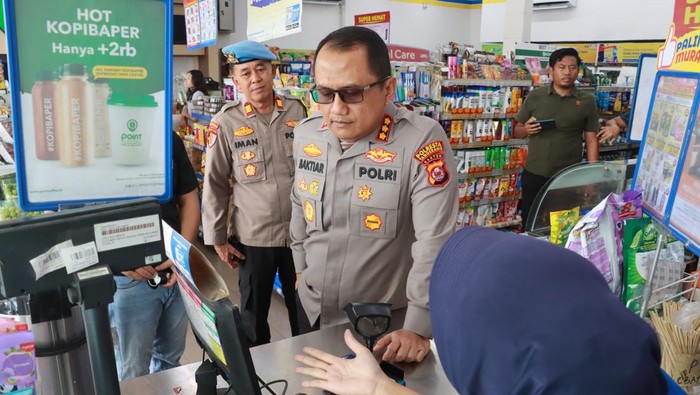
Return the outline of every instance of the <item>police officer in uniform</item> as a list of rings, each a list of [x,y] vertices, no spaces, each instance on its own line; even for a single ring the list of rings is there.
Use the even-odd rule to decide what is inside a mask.
[[[275,275],[278,270],[289,315],[292,334],[298,334],[294,289],[295,273],[290,246],[289,227],[291,208],[289,196],[293,180],[294,166],[292,154],[293,130],[298,121],[306,117],[306,110],[300,100],[276,95],[273,89],[273,67],[271,62],[276,57],[262,44],[251,41],[244,41],[226,47],[222,50],[232,65],[232,79],[245,98],[227,105],[209,122],[207,160],[202,207],[203,236],[205,244],[213,245],[219,257],[233,268],[240,267],[239,280],[244,330],[252,346],[270,342],[270,331],[267,319]]]
[[[390,361],[421,361],[428,352],[431,333],[428,293],[432,265],[442,245],[454,231],[457,213],[457,183],[454,157],[444,131],[437,122],[392,104],[397,81],[391,75],[391,68],[386,45],[376,33],[368,29],[351,26],[332,32],[318,46],[314,63],[316,85],[311,97],[320,105],[322,116],[313,116],[299,124],[295,130],[295,151],[296,171],[292,194],[292,247],[298,279],[298,296],[300,303],[300,328],[302,332],[337,324],[347,320],[343,309],[348,302],[388,302],[395,308],[408,307],[403,329],[390,333],[378,342],[375,350],[385,350],[384,359]]]

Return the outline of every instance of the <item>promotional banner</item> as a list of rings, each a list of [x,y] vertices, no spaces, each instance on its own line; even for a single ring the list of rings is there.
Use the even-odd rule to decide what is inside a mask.
[[[430,54],[428,50],[418,48],[389,44],[391,45],[387,45],[391,61],[404,62],[430,62]]]
[[[482,4],[482,0],[392,0],[397,2],[420,3],[427,6],[428,5],[457,8],[467,8],[469,9],[480,8]]]
[[[355,15],[355,26],[361,26],[373,30],[388,44],[390,41],[390,11],[385,11],[381,12],[367,14]]]
[[[658,52],[657,68],[665,70],[674,70],[683,71],[700,72],[700,4],[693,0],[675,0],[674,18],[669,29],[668,36],[663,46]]]
[[[700,206],[700,122],[696,119],[691,138],[686,155],[685,160],[673,204],[672,205],[670,219],[670,225],[689,237],[691,241],[696,247],[700,245]]]
[[[671,196],[683,143],[690,117],[691,110],[699,79],[673,76],[663,75],[658,78],[656,89],[651,106],[651,113],[639,158],[635,176],[635,186],[643,188],[644,208],[663,222],[669,200]]]
[[[247,31],[247,36],[249,40],[258,41],[264,41],[286,36],[303,31],[301,24],[303,6],[302,5],[302,0],[248,0],[247,10],[248,14]]]
[[[598,44],[596,59],[598,63],[637,63],[638,60],[641,54],[649,53],[656,54],[664,43],[662,42],[651,42],[647,43],[602,43]]]
[[[43,0],[4,0],[7,26],[17,166],[20,205],[26,210],[57,209],[61,204],[149,196],[165,200],[171,196],[171,116],[172,2],[164,0],[66,0],[59,2],[47,2]]]
[[[186,28],[187,47],[193,49],[214,45],[216,41],[218,29],[218,20],[217,5],[215,0],[185,0],[184,4]]]

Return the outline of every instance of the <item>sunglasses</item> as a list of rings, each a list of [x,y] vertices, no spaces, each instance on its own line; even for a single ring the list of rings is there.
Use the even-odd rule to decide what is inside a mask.
[[[335,90],[328,88],[315,88],[310,90],[312,98],[317,104],[329,104],[333,102],[337,93],[341,100],[342,101],[347,104],[358,103],[362,102],[364,98],[364,92],[376,85],[382,83],[390,78],[390,76],[386,76],[366,86],[358,88],[344,88]]]

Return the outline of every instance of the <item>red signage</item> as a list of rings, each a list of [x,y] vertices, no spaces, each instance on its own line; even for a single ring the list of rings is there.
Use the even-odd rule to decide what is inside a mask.
[[[404,46],[395,45],[391,44],[388,47],[390,58],[391,61],[414,62],[430,62],[430,55],[428,50],[423,49]]]
[[[664,45],[658,52],[657,65],[658,69],[664,69],[695,72],[700,72],[700,0],[675,0],[674,18],[668,32],[668,36]]]
[[[385,23],[390,22],[390,14],[389,10],[384,12],[373,13],[367,14],[355,15],[355,26],[361,26],[380,23]]]
[[[695,29],[700,27],[700,2],[697,0],[675,0],[674,16],[673,21],[675,25],[675,37],[681,37]]]

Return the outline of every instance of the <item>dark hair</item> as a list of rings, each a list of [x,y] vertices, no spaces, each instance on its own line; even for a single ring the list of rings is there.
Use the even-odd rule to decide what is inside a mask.
[[[568,56],[572,56],[576,58],[577,62],[577,66],[581,65],[582,61],[577,50],[573,48],[563,48],[556,50],[550,55],[549,62],[550,67],[554,67],[557,62],[561,61],[564,57]]]
[[[387,46],[379,35],[374,31],[366,28],[354,26],[347,26],[334,31],[329,34],[319,43],[314,55],[314,66],[320,49],[325,47],[343,52],[349,51],[363,46],[366,50],[368,65],[371,72],[377,78],[381,78],[391,76],[392,71]]]
[[[199,70],[191,70],[187,72],[191,75],[191,78],[194,88],[188,88],[187,95],[187,101],[191,100],[193,95],[197,91],[201,91],[204,95],[208,95],[208,91],[203,73]]]

